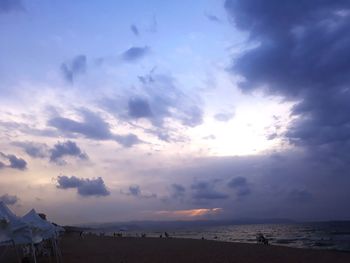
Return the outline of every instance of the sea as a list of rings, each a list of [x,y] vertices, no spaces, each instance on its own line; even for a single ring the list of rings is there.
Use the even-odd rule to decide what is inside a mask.
[[[109,235],[116,233],[120,233],[124,236],[133,237],[140,237],[143,233],[148,237],[165,237],[164,233],[165,231],[173,238],[182,238],[201,239],[230,242],[253,243],[257,243],[257,234],[261,233],[266,237],[271,245],[285,246],[299,248],[337,250],[350,252],[350,220],[343,222],[328,222],[306,223],[270,224],[248,224],[230,225],[212,226],[196,227],[194,226],[181,228],[153,229],[148,228],[144,229],[128,229],[128,227],[108,228],[104,234]]]

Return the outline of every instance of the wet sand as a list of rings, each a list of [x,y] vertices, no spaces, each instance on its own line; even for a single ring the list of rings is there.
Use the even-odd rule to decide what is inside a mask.
[[[82,238],[76,235],[67,235],[62,238],[61,247],[64,263],[77,263],[81,262],[88,263],[107,263],[111,262],[116,263],[135,263],[150,262],[155,263],[162,262],[166,263],[181,262],[215,263],[234,262],[260,263],[264,262],[273,263],[303,262],[307,263],[314,262],[321,263],[326,262],[330,262],[334,263],[339,262],[350,263],[350,253],[333,251],[317,250],[299,249],[276,246],[252,244],[248,244],[202,240],[167,238],[120,238],[92,236],[88,235]]]

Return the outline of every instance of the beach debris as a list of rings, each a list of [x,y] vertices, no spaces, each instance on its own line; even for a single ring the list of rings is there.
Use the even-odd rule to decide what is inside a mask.
[[[268,245],[268,239],[265,237],[264,236],[262,233],[259,233],[256,235],[257,243],[260,244]]]

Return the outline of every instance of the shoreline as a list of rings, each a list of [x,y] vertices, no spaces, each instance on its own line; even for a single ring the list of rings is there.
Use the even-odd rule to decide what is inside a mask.
[[[323,251],[330,251],[337,252],[346,253],[350,255],[350,251],[348,250],[344,250],[333,248],[329,249],[315,246],[316,247],[298,247],[290,246],[282,244],[271,243],[267,244],[269,245],[259,244],[255,242],[245,242],[229,241],[217,239],[211,239],[207,238],[203,239],[197,238],[188,237],[190,238],[172,236],[168,238],[162,237],[164,238],[161,238],[153,236],[142,237],[132,236],[114,237],[110,235],[98,236],[100,235],[92,235],[90,236],[95,236],[100,238],[129,239],[157,239],[155,240],[162,239],[171,239],[186,240],[203,241],[216,242],[232,244],[238,244],[255,245],[264,246],[281,247],[294,249]]]
[[[270,243],[267,245],[271,246],[284,247],[298,249],[314,250],[329,251],[341,252],[348,253],[350,254],[350,250],[345,249],[333,248],[327,248],[327,246],[316,246],[318,245],[306,247],[308,246],[298,246],[288,245],[293,243],[280,243],[269,240]],[[225,240],[218,238],[212,238],[204,237],[204,240],[216,242],[224,242],[228,243],[241,244],[256,245],[257,243],[256,241],[252,242],[239,241],[231,240]],[[105,231],[107,232],[102,231],[92,232],[86,231],[84,235],[90,235],[100,237],[100,233],[104,233],[105,234],[101,237],[113,237],[113,236],[112,232]],[[177,236],[176,234],[172,234],[171,233],[170,238],[179,239],[183,239],[188,240],[186,239],[195,240],[203,240],[201,239],[202,238]],[[125,234],[121,237],[114,237],[117,238],[143,238],[140,236],[135,235],[137,234],[124,233]],[[147,230],[146,233],[146,238],[156,239],[160,239],[161,238],[156,235],[147,233]],[[162,238],[166,239],[165,238],[164,235]],[[117,233],[121,233],[119,232],[114,232]],[[163,232],[158,232],[161,233],[165,233]]]
[[[314,247],[300,247],[290,246],[282,244],[270,243],[268,245],[258,244],[255,242],[245,242],[229,241],[217,239],[205,239],[203,240],[215,242],[220,242],[232,244],[243,244],[252,245],[271,246],[282,247],[296,249],[309,250],[326,251],[330,251],[346,253],[350,254],[350,252],[349,250],[345,250],[333,248],[327,249],[329,248],[324,248],[316,246]],[[171,238],[183,240],[188,240],[186,239],[195,240],[202,240],[200,239],[194,238],[174,237],[169,237]],[[148,238],[153,238],[157,239],[157,237],[145,237]],[[129,237],[132,238],[134,237]]]

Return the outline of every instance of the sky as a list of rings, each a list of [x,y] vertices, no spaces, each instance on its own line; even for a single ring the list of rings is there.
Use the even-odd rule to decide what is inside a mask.
[[[345,0],[224,0],[172,1],[150,0],[114,1],[0,0],[0,199],[20,216],[33,208],[48,215],[49,219],[61,224],[139,220],[199,220],[284,218],[299,220],[350,220],[350,173],[350,2]]]

